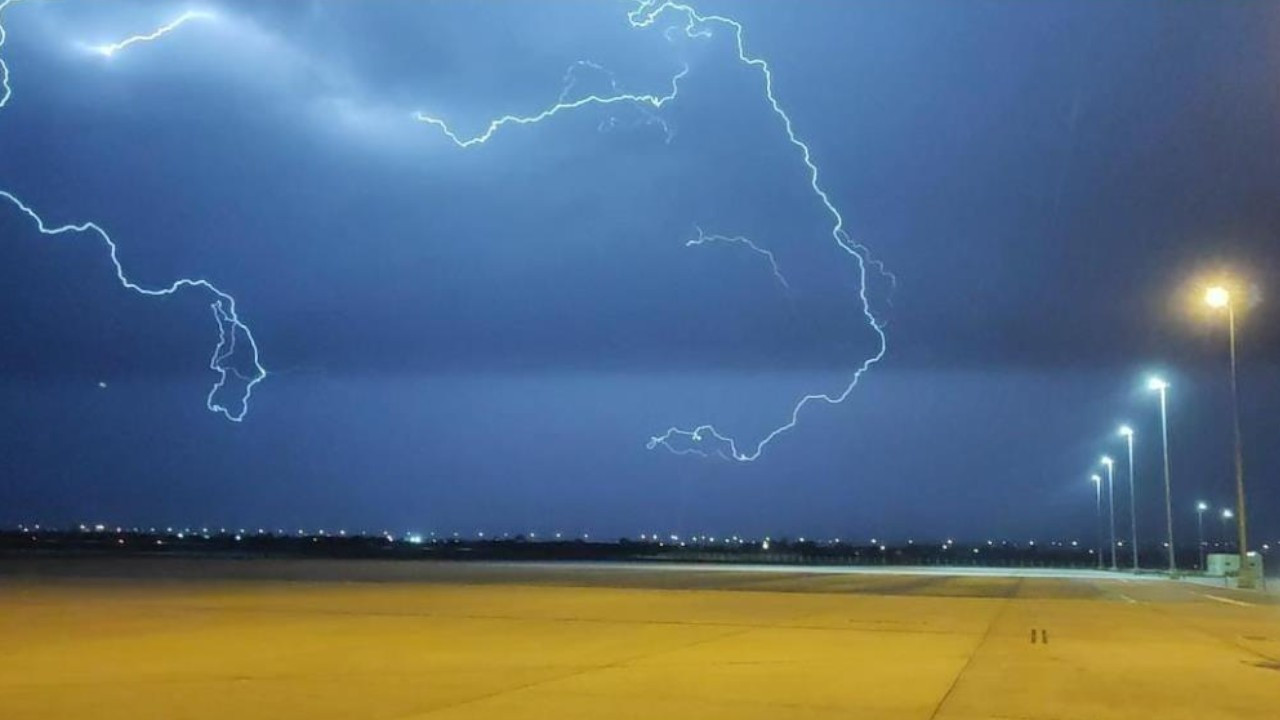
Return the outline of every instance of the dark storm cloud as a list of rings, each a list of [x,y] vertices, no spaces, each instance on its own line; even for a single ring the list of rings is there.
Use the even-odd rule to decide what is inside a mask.
[[[808,143],[851,233],[899,277],[895,292],[877,277],[870,296],[889,324],[890,354],[845,407],[810,411],[772,465],[745,468],[688,463],[643,452],[643,440],[671,424],[719,419],[749,435],[768,431],[804,391],[837,389],[875,345],[857,304],[856,266],[829,241],[829,219],[809,189],[803,165],[762,97],[759,74],[734,62],[728,36],[691,44],[629,29],[617,4],[227,3],[213,7],[220,19],[104,64],[78,46],[155,25],[155,3],[21,3],[5,12],[14,101],[0,112],[0,181],[55,222],[98,220],[116,236],[130,272],[151,284],[198,273],[235,294],[272,370],[246,426],[229,429],[202,414],[205,367],[217,330],[200,296],[156,302],[120,292],[98,247],[38,237],[14,212],[0,211],[5,302],[0,370],[14,382],[11,400],[48,423],[78,428],[16,457],[20,475],[61,477],[58,496],[92,485],[94,502],[63,501],[28,487],[17,505],[67,514],[139,506],[180,515],[229,484],[227,515],[258,502],[300,520],[355,505],[369,519],[394,515],[398,497],[448,508],[451,516],[525,522],[516,498],[477,503],[515,482],[566,500],[577,523],[597,515],[622,530],[649,489],[648,523],[682,500],[664,481],[682,476],[749,490],[681,505],[685,519],[750,517],[758,498],[795,489],[787,524],[840,527],[837,513],[800,507],[890,503],[900,482],[955,493],[943,469],[1011,446],[996,430],[1044,413],[1034,388],[1051,385],[1063,417],[1034,437],[1017,469],[962,463],[957,484],[992,489],[1040,472],[1019,495],[1028,504],[1091,456],[1054,453],[1137,402],[1126,391],[1148,361],[1210,374],[1221,362],[1221,333],[1193,322],[1171,301],[1180,283],[1206,267],[1231,263],[1266,288],[1279,288],[1280,145],[1280,10],[1266,3],[920,2],[708,3],[743,21],[751,49],[773,62],[778,95]],[[688,61],[682,97],[662,113],[675,137],[629,111],[570,114],[538,127],[511,128],[483,147],[462,152],[410,117],[425,110],[474,133],[497,114],[538,110],[559,93],[565,68],[583,58],[611,67],[626,90],[659,93]],[[792,289],[780,288],[759,256],[726,244],[686,247],[697,225],[772,247]],[[1280,340],[1267,297],[1249,324],[1247,356],[1256,366],[1280,361]],[[930,438],[938,462],[885,456],[903,437]],[[120,425],[153,414],[165,459]],[[78,470],[80,463],[118,469],[105,487]],[[315,482],[325,489],[291,511],[292,489]],[[1210,393],[1186,411],[1208,425],[1216,407]],[[930,519],[894,504],[898,527]],[[1004,504],[987,503],[974,518],[1007,517]],[[1271,376],[1257,369],[1256,386],[1275,397]],[[130,485],[127,504],[105,490]]]
[[[477,152],[458,152],[404,118],[424,106],[473,129],[494,114],[540,107],[553,95],[568,59],[601,52],[600,36],[627,44],[608,58],[623,76],[650,90],[680,59],[596,6],[568,5],[536,20],[511,8],[450,8],[440,14],[389,3],[366,11],[322,5],[255,12],[229,5],[224,23],[252,38],[234,53],[213,30],[156,46],[161,63],[121,57],[124,68],[105,68],[63,57],[70,36],[106,34],[110,12],[13,40],[20,101],[6,111],[11,169],[56,212],[106,221],[157,278],[195,268],[236,278],[248,312],[276,338],[276,362],[350,369],[504,364],[526,358],[533,364],[842,367],[869,347],[853,302],[853,277],[817,278],[805,263],[840,263],[834,255],[782,259],[802,296],[781,299],[753,258],[726,247],[683,249],[697,222],[785,247],[829,246],[796,155],[759,96],[758,77],[737,70],[722,49],[702,52],[684,100],[669,113],[678,136],[669,146],[652,128],[595,135],[599,115],[514,131]],[[1271,190],[1280,186],[1274,119],[1280,115],[1265,7],[1233,4],[1208,9],[1039,3],[1016,9],[979,5],[894,11],[876,4],[795,12],[786,35],[752,34],[778,67],[780,92],[815,149],[853,230],[902,280],[893,298],[875,297],[890,318],[895,362],[923,366],[1085,364],[1153,353],[1180,333],[1164,307],[1175,277],[1221,256],[1268,278],[1276,274],[1273,245],[1280,221]],[[57,323],[63,344],[83,343],[82,358],[102,344],[87,327]],[[137,192],[185,212],[185,222],[137,213]],[[41,75],[40,54],[62,58],[61,75]],[[173,199],[173,179],[201,189]],[[769,27],[767,8],[743,16]],[[455,33],[461,28],[504,28],[497,33]]]

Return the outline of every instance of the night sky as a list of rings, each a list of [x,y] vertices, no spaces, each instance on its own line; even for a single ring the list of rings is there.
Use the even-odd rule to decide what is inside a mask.
[[[847,232],[898,279],[874,271],[862,287],[855,258],[838,247],[801,155],[768,102],[760,69],[740,62],[728,26],[691,38],[678,11],[636,30],[624,2],[157,3],[20,1],[1,10],[12,97],[0,112],[0,184],[54,225],[95,221],[112,235],[129,278],[147,287],[202,277],[233,296],[268,369],[240,423],[205,408],[219,328],[200,289],[152,299],[120,287],[102,241],[91,235],[44,236],[12,203],[0,203],[0,522],[569,533],[609,537],[647,532],[907,538],[1092,538],[1096,458],[1121,454],[1120,421],[1138,428],[1140,534],[1154,539],[1163,521],[1157,404],[1144,379],[1154,369],[1168,376],[1176,526],[1189,540],[1196,501],[1233,502],[1225,320],[1191,310],[1197,280],[1228,268],[1256,287],[1240,325],[1245,450],[1255,541],[1280,539],[1280,5],[1268,2],[847,0],[696,3],[742,23],[747,52],[770,62],[776,98],[809,148]],[[752,463],[674,453],[645,444],[668,427],[710,423],[753,448],[807,392],[839,393],[878,346],[858,299],[885,323],[889,350],[842,405],[813,404]],[[428,113],[469,137],[503,114],[534,115],[566,96],[667,93],[684,66],[678,97],[655,111],[629,103],[582,107],[535,124],[503,126],[487,143],[463,149],[413,114]],[[107,58],[90,48],[151,31],[192,9],[211,14]],[[699,231],[747,238],[774,253],[785,287],[764,255],[738,243],[687,244]]]

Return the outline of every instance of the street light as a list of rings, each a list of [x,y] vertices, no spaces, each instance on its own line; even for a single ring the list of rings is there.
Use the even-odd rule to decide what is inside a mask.
[[[1257,584],[1248,562],[1247,533],[1247,519],[1245,498],[1243,456],[1237,372],[1237,363],[1235,305],[1231,294],[1225,287],[1214,286],[1207,289],[1204,300],[1208,306],[1215,309],[1227,309],[1229,329],[1231,385],[1234,440],[1234,457],[1236,488],[1237,540],[1240,567],[1237,585],[1242,588],[1252,588]]]
[[[1101,488],[1102,477],[1095,473],[1090,477],[1095,486],[1097,507],[1096,525],[1098,544],[1098,568],[1103,569],[1103,559],[1102,544],[1103,540],[1102,523]]]
[[[1102,456],[1101,463],[1107,468],[1109,495],[1110,531],[1110,550],[1111,568],[1113,571],[1117,570],[1115,529],[1114,496],[1114,460],[1108,456]]]
[[[1134,455],[1135,431],[1129,425],[1122,425],[1119,429],[1119,434],[1127,440],[1131,518],[1131,537],[1133,560],[1133,568],[1136,573],[1139,569],[1138,542],[1136,528],[1135,466]]]
[[[1205,300],[1206,304],[1215,309],[1220,309],[1229,307],[1231,303],[1231,299],[1230,292],[1221,286],[1214,286],[1207,289],[1205,295]]]
[[[1221,513],[1222,529],[1223,527],[1221,536],[1226,544],[1228,536],[1227,526],[1230,520],[1234,517],[1234,513],[1228,508],[1224,508]]]
[[[1207,503],[1201,501],[1196,504],[1198,534],[1199,566],[1200,571],[1204,573],[1205,567],[1205,545],[1203,537],[1203,514],[1209,507]]]
[[[1171,479],[1167,411],[1167,392],[1170,387],[1169,383],[1158,377],[1151,377],[1148,382],[1148,389],[1159,393],[1160,403],[1163,452],[1163,468],[1165,489],[1167,532],[1167,540],[1169,571],[1171,575],[1176,573],[1175,548],[1173,530],[1171,492]]]

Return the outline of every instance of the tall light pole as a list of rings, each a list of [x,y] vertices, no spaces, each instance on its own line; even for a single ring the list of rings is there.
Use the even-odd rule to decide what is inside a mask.
[[[1118,569],[1116,555],[1114,492],[1114,460],[1108,456],[1102,456],[1101,463],[1107,468],[1108,481],[1110,524],[1110,559],[1111,569],[1114,571]]]
[[[1103,569],[1103,556],[1102,545],[1103,541],[1102,520],[1101,489],[1102,477],[1095,473],[1090,477],[1095,486],[1097,506],[1096,524],[1098,548],[1097,552],[1098,560],[1098,569]]]
[[[1201,501],[1196,504],[1197,516],[1198,538],[1199,560],[1199,568],[1201,572],[1205,572],[1205,546],[1203,534],[1203,514],[1209,507],[1207,503]]]
[[[1224,508],[1221,513],[1222,529],[1221,537],[1222,537],[1225,545],[1227,541],[1228,535],[1227,525],[1234,516],[1234,514],[1230,508]]]
[[[1237,539],[1240,568],[1238,578],[1238,586],[1242,588],[1253,588],[1256,584],[1256,579],[1247,563],[1247,521],[1245,497],[1243,457],[1237,372],[1237,363],[1235,305],[1231,293],[1223,287],[1217,286],[1207,289],[1205,296],[1205,303],[1215,309],[1226,309],[1228,317],[1230,349],[1230,369],[1234,441],[1234,457],[1236,488]]]
[[[1171,478],[1167,413],[1167,392],[1170,386],[1167,382],[1160,378],[1153,378],[1148,381],[1148,388],[1159,393],[1160,403],[1163,450],[1163,467],[1165,490],[1167,530],[1167,539],[1169,570],[1171,575],[1176,574],[1176,565],[1173,529],[1171,493]]]
[[[1119,434],[1126,439],[1128,454],[1128,474],[1130,495],[1131,525],[1131,538],[1133,561],[1133,569],[1136,573],[1139,569],[1138,542],[1136,524],[1135,464],[1134,455],[1135,431],[1129,425],[1124,425],[1119,428]]]

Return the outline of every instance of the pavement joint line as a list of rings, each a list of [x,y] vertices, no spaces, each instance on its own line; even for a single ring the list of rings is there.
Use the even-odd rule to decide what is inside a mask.
[[[1204,593],[1200,593],[1203,597],[1223,603],[1246,607],[1256,607],[1255,604],[1215,595]]]
[[[500,696],[524,692],[534,688],[561,682],[568,679],[597,672],[606,671],[630,665],[638,661],[682,651],[695,647],[758,631],[763,628],[753,626],[734,630],[673,647],[632,655],[608,662],[578,668],[573,671],[490,692],[441,706],[428,709],[424,712],[403,716],[405,719],[425,717],[462,706],[473,705],[489,701]]]
[[[800,702],[770,701],[747,700],[727,697],[710,701],[716,705],[749,708],[767,707],[772,708],[782,708],[790,710],[819,711],[826,713],[840,713],[847,710],[844,706]],[[616,699],[617,696],[609,693],[578,690],[567,690],[560,694],[568,695],[583,698],[605,698]],[[1037,720],[1033,718],[993,718],[993,720]]]
[[[1204,627],[1193,619],[1183,619],[1182,626],[1191,630],[1202,636],[1209,638],[1235,650],[1269,662],[1280,662],[1280,658],[1274,657],[1251,646],[1223,636]],[[1167,607],[1162,607],[1158,604],[1147,605],[1155,612],[1168,617],[1170,613]],[[1187,591],[1192,595],[1220,599],[1213,596]]]
[[[979,640],[937,704],[930,715],[928,720],[935,720],[939,715],[980,651],[982,647],[986,645],[996,626],[1007,612],[1023,583],[1023,578],[1019,578],[1015,592],[1003,599],[997,612],[994,614]]]
[[[1118,595],[1121,599],[1131,604],[1138,604],[1139,601],[1125,594],[1121,593]]]

